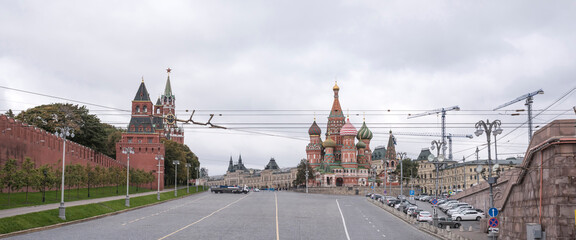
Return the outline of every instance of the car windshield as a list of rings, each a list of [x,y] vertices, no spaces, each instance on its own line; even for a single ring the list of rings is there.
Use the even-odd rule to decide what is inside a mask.
[[[421,214],[419,215],[424,216],[431,216],[431,213],[429,212],[423,211],[419,213]]]

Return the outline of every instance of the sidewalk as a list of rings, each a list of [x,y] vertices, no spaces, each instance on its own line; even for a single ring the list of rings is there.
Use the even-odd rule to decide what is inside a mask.
[[[35,212],[37,212],[54,209],[58,209],[61,203],[54,203],[52,204],[39,205],[33,206],[0,210],[0,218],[2,218],[19,215]],[[83,205],[108,201],[121,199],[125,199],[127,197],[124,195],[120,196],[114,196],[110,197],[100,198],[81,200],[69,202],[65,202],[65,207],[69,207],[74,206]],[[139,193],[130,195],[130,198],[148,195],[157,194],[156,190],[151,192]],[[160,193],[167,192],[172,192],[175,190],[173,189],[165,189]]]

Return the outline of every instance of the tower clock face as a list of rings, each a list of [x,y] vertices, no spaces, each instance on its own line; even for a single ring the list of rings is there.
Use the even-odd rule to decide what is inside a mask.
[[[169,125],[173,125],[175,122],[175,116],[172,114],[168,114],[166,117],[167,122]]]

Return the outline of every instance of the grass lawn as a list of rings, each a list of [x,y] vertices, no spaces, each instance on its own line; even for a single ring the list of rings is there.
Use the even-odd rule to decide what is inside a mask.
[[[26,200],[26,192],[18,192],[9,194],[6,192],[0,193],[0,210],[14,208],[33,206],[60,202],[61,194],[61,190],[56,190],[52,191],[46,191],[45,198],[45,202],[42,202],[42,192],[29,192],[27,200]],[[106,197],[124,195],[126,194],[126,185],[117,187],[115,186],[94,188],[90,188],[90,197],[88,197],[88,188],[72,189],[65,189],[65,202]],[[141,187],[137,188],[131,185],[130,190],[131,194],[146,192],[152,191]],[[115,193],[118,189],[118,194]],[[10,203],[8,202],[10,197]]]
[[[125,199],[122,199],[99,203],[68,207],[66,209],[66,220],[63,220],[58,217],[58,209],[49,210],[3,218],[0,219],[0,234],[4,234],[34,228],[48,226],[60,223],[73,221],[101,215],[114,212],[161,202],[172,199],[182,197],[187,195],[196,193],[196,188],[191,187],[189,194],[186,193],[186,189],[178,189],[178,197],[174,197],[174,193],[173,191],[161,193],[161,199],[159,202],[156,198],[156,194],[130,198],[130,207],[125,206]],[[199,192],[204,191],[200,187]]]

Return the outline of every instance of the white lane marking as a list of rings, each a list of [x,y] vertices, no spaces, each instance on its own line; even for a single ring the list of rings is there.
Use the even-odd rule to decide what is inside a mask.
[[[336,198],[336,201],[339,211],[340,212],[343,224],[347,239],[348,240],[350,240],[350,238],[349,234],[347,230],[345,219],[341,210],[338,200]]]
[[[278,200],[276,192],[275,193],[275,197],[276,213],[276,232],[277,240],[281,239],[279,237],[279,229],[278,212]]]
[[[183,206],[191,204],[197,201],[207,197],[208,196],[204,196],[191,201],[184,204],[178,205],[163,211],[152,214],[148,216],[146,216],[121,224],[123,226],[127,226],[125,225],[130,224],[147,218],[159,215],[159,214],[167,212]]]
[[[225,206],[198,220],[197,221],[183,227],[163,237],[158,239],[158,240],[162,240],[167,238],[183,230],[200,222],[208,218],[222,210],[223,210],[240,201],[249,196],[251,195],[247,195]]]

